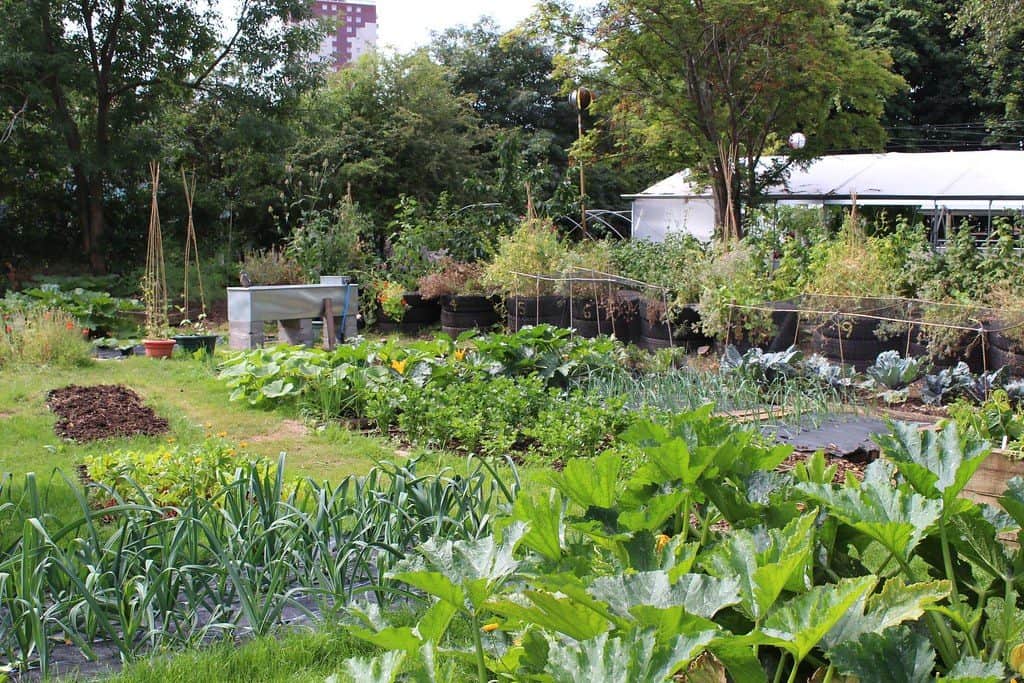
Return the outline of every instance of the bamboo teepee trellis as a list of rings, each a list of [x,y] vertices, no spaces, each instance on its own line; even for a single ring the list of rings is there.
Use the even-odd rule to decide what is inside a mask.
[[[195,194],[196,182],[195,172],[189,180],[184,169],[182,169],[182,178],[188,212],[184,264],[183,305],[182,312],[185,319],[191,321],[189,310],[190,301],[189,292],[189,279],[190,264],[194,261],[200,300],[200,317],[198,322],[205,320],[206,314],[205,295],[201,273],[196,234],[193,217],[193,203]]]
[[[152,187],[150,220],[149,224],[145,274],[142,283],[143,296],[146,310],[146,333],[151,338],[164,337],[169,326],[168,315],[168,300],[165,264],[158,204],[158,194],[160,175],[160,163],[153,160],[150,164],[151,183]]]

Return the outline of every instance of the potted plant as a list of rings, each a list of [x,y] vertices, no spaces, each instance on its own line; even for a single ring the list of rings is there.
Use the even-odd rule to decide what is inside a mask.
[[[418,281],[420,294],[426,299],[440,301],[442,331],[452,336],[457,336],[463,332],[472,329],[486,329],[496,324],[499,319],[496,307],[498,300],[492,293],[491,289],[484,281],[484,267],[477,263],[462,263],[446,257],[441,262],[439,270],[422,277]]]
[[[483,283],[492,290],[503,294],[508,326],[513,331],[527,325],[548,324],[563,326],[568,325],[566,300],[557,290],[558,274],[567,254],[567,249],[558,236],[556,228],[551,221],[533,218],[523,221],[511,235],[500,238],[496,255],[483,273]]]
[[[160,168],[158,162],[150,162],[151,180],[151,210],[148,234],[145,273],[140,284],[145,310],[145,321],[144,326],[146,337],[142,340],[147,357],[163,358],[170,357],[175,344],[174,339],[169,338],[168,302],[165,265],[157,197],[160,173]]]
[[[817,315],[812,341],[813,349],[830,360],[845,362],[861,369],[873,363],[881,352],[898,349],[898,340],[887,337],[880,325],[883,320],[896,317],[893,298],[896,279],[893,273],[894,265],[886,256],[889,245],[884,237],[866,237],[852,213],[842,231],[833,240],[813,246],[803,304],[812,310],[830,312]]]
[[[201,312],[194,321],[187,318],[182,319],[177,328],[178,333],[173,338],[177,346],[187,353],[192,353],[201,349],[212,355],[216,349],[217,335],[209,331],[206,312]]]
[[[720,245],[709,257],[699,303],[701,331],[707,336],[715,338],[721,343],[734,345],[743,350],[756,346],[775,350],[774,345],[778,335],[777,318],[765,303],[771,297],[768,265],[749,245],[742,243]],[[784,348],[792,344],[791,338]]]
[[[427,300],[414,287],[410,287],[402,282],[383,277],[372,281],[370,287],[377,305],[376,318],[376,325],[383,332],[400,332],[406,334],[415,334],[425,327],[435,324],[439,321],[441,312],[440,302]]]

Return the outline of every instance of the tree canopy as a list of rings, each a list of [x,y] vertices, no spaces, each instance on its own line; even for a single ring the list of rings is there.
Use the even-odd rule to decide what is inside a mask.
[[[756,170],[761,157],[778,149],[791,132],[804,131],[809,141],[805,156],[836,146],[881,147],[886,135],[879,122],[885,97],[900,87],[901,79],[888,71],[889,59],[884,51],[857,46],[829,0],[706,0],[665,2],[661,0],[608,0],[594,34],[614,73],[611,85],[620,97],[619,115],[628,120],[639,141],[679,167],[689,166],[703,172],[715,195],[716,219],[726,238],[742,235],[741,207],[767,179]]]
[[[244,0],[234,27],[224,36],[216,5],[189,0],[78,0],[5,0],[0,6],[0,86],[7,101],[22,101],[26,107],[25,121],[45,137],[44,158],[38,161],[56,175],[67,172],[65,183],[73,194],[83,248],[95,273],[107,270],[108,204],[112,196],[126,192],[144,176],[145,158],[160,154],[157,125],[162,112],[188,107],[205,97],[244,96],[252,102],[269,105],[292,99],[316,82],[316,73],[308,59],[321,31],[316,24],[292,22],[309,16],[308,3],[297,0]],[[11,135],[12,142],[25,142],[20,136]]]

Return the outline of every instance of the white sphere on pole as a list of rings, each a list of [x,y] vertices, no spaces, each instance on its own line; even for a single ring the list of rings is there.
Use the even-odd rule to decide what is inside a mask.
[[[803,149],[806,144],[807,138],[802,132],[794,132],[789,136],[788,141],[789,146],[795,150]]]

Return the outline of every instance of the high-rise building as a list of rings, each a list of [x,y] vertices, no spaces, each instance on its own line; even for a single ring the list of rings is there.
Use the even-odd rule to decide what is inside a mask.
[[[334,0],[317,0],[311,4],[313,13],[316,17],[332,22],[332,28],[322,43],[318,55],[337,70],[373,48],[376,44],[377,30],[377,15],[374,0],[364,0],[360,2],[354,2]]]

